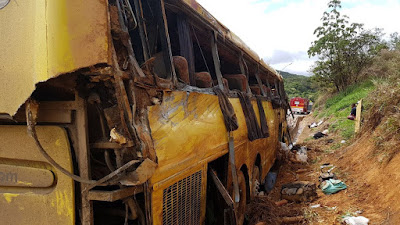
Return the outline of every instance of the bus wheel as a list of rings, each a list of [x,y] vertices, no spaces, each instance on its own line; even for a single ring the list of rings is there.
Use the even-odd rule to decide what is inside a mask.
[[[252,193],[254,198],[255,197],[259,194],[260,188],[260,170],[258,166],[254,166],[252,176],[253,193]]]
[[[235,224],[240,225],[244,224],[247,200],[246,197],[246,182],[245,177],[242,171],[241,171],[237,174],[238,178],[238,182],[239,190],[240,200],[237,204],[236,201],[234,204],[236,217],[237,223]],[[233,192],[232,198],[234,199],[234,194]]]

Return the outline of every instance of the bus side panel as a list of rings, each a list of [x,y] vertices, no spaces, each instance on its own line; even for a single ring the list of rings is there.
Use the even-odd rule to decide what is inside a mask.
[[[110,38],[110,32],[108,14],[108,0],[33,0],[20,0],[12,1],[0,11],[0,47],[1,51],[0,58],[1,65],[0,72],[0,83],[4,84],[0,90],[0,112],[14,115],[17,110],[33,92],[36,84],[66,73],[70,73],[82,68],[102,64],[111,64],[111,56],[109,48]]]
[[[72,179],[60,173],[52,167],[40,153],[33,139],[27,135],[26,126],[0,126],[0,139],[1,141],[0,150],[0,216],[4,224],[25,224],[36,225],[47,224],[70,225],[75,224],[75,217],[74,184]],[[61,127],[39,126],[37,128],[38,137],[44,148],[55,161],[72,173],[72,164],[68,139],[66,132]]]
[[[192,93],[173,91],[175,92],[165,93],[164,99],[161,105],[150,107],[149,118],[154,144],[157,154],[159,166],[151,179],[151,183],[156,183],[197,164],[201,164],[210,161],[219,157],[226,153],[228,146],[227,133],[223,119],[217,96],[192,92]],[[239,124],[239,129],[234,131],[235,145],[247,140],[247,130],[242,110],[238,99],[230,99],[235,109]]]

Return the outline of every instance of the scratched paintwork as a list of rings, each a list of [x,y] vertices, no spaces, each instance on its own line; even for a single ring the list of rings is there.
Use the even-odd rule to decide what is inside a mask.
[[[154,225],[162,223],[162,201],[162,190],[180,179],[197,171],[202,168],[206,167],[209,162],[227,153],[228,149],[228,143],[227,133],[218,101],[218,96],[193,92],[175,91],[165,93],[163,101],[161,105],[149,107],[149,120],[155,147],[158,158],[158,167],[149,182],[154,191],[152,195]],[[260,154],[262,163],[261,173],[264,177],[274,162],[278,141],[278,126],[284,117],[278,118],[278,110],[274,110],[270,102],[264,101],[262,104],[265,112],[270,133],[270,137],[249,142],[247,135],[247,129],[243,112],[238,98],[230,98],[238,119],[239,129],[233,132],[235,143],[236,165],[238,172],[243,165],[247,167],[251,176],[257,155]],[[259,115],[256,101],[252,100],[252,104],[256,113],[257,120],[259,121]],[[205,194],[202,201],[205,205]],[[229,172],[228,180],[232,179]]]
[[[74,189],[73,181],[50,166],[37,149],[33,139],[27,135],[26,126],[0,126],[0,140],[2,140],[2,145],[0,145],[0,165],[12,165],[13,167],[28,168],[32,168],[50,171],[55,175],[56,183],[49,187],[30,187],[28,184],[22,187],[17,185],[13,187],[9,185],[5,186],[0,185],[0,217],[9,224],[29,224],[33,225],[50,224],[70,225],[75,224],[75,212]],[[38,126],[37,130],[39,138],[44,147],[52,157],[66,169],[72,172],[72,163],[69,142],[65,130],[59,127],[42,126]],[[40,184],[40,180],[35,181]],[[17,177],[17,184],[19,179]]]
[[[0,90],[0,113],[5,113],[13,115],[31,94],[37,83],[42,82],[59,75],[72,72],[81,68],[103,63],[110,63],[109,42],[110,33],[108,25],[107,0],[87,0],[83,1],[77,0],[19,0],[10,2],[4,9],[0,10],[0,26],[1,30],[0,45],[1,52],[0,57],[0,83],[3,84]]]

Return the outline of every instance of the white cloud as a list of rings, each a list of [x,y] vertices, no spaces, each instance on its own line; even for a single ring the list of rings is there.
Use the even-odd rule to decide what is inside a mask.
[[[255,51],[275,68],[279,70],[291,63],[285,70],[299,73],[300,74],[308,74],[309,69],[315,59],[308,59],[307,51],[311,43],[315,38],[312,31],[321,24],[320,19],[327,6],[328,0],[323,1],[319,0],[271,0],[267,1],[253,0],[197,0],[219,20],[240,37],[251,48]],[[343,0],[343,5],[351,5],[351,7],[342,10],[344,14],[350,16],[351,21],[364,23],[366,28],[372,28],[377,27],[384,28],[385,33],[391,33],[396,31],[400,31],[400,1],[396,0],[376,1],[378,0]],[[275,7],[278,3],[280,7]]]

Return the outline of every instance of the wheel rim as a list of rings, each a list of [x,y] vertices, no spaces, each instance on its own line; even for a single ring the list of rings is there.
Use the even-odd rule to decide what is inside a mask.
[[[246,200],[247,202],[246,195],[246,185],[245,178],[243,172],[239,172],[238,175],[238,182],[239,190],[240,200],[237,204],[236,201],[234,204],[237,222],[238,225],[242,225],[244,222],[246,207]],[[233,193],[232,198],[234,195]]]
[[[258,166],[255,166],[253,170],[252,179],[253,191],[252,189],[253,193],[253,197],[256,197],[258,195],[260,188],[260,171]],[[258,186],[257,184],[258,182]]]

